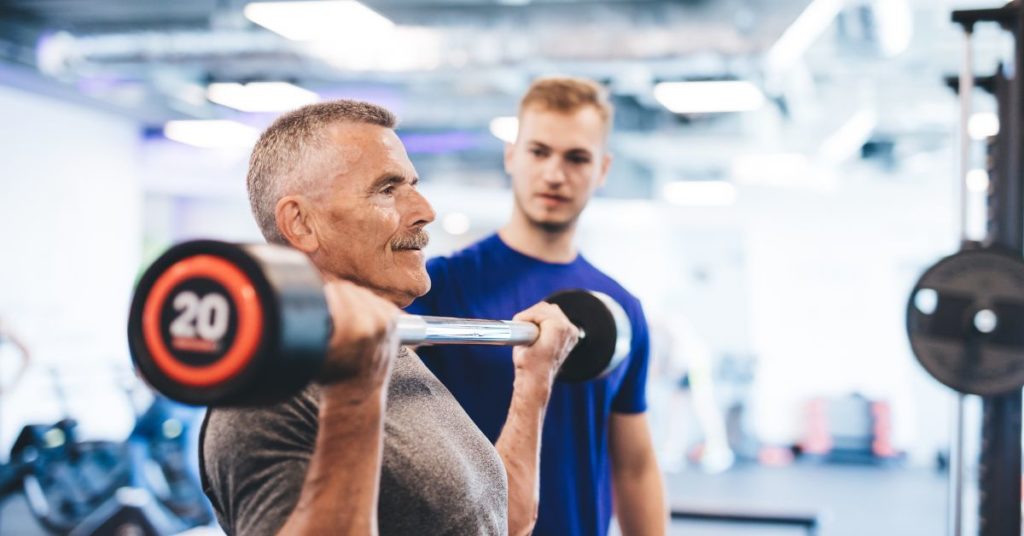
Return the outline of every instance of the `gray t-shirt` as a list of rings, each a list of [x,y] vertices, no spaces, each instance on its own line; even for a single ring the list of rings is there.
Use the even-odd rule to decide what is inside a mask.
[[[455,399],[414,353],[403,349],[396,360],[389,387],[386,407],[383,459],[378,510],[380,535],[507,535],[507,474],[495,448],[473,423]],[[283,525],[298,501],[318,432],[319,388],[313,384],[298,395],[280,404],[257,408],[212,408],[207,415],[200,445],[204,491],[213,504],[220,525],[228,534],[251,535],[273,534]],[[340,445],[336,448],[361,448],[357,445]]]

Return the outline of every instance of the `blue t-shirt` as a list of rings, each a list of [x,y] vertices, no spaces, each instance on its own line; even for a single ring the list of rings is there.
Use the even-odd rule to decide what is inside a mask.
[[[412,304],[406,311],[413,314],[489,319],[507,319],[558,291],[579,288],[604,292],[617,301],[629,316],[632,329],[632,353],[614,372],[599,380],[577,383],[555,382],[544,424],[541,451],[539,516],[534,534],[541,536],[606,535],[612,512],[612,498],[608,430],[610,412],[635,413],[645,412],[649,343],[647,325],[639,301],[611,278],[599,271],[580,255],[568,264],[547,263],[515,251],[494,235],[450,256],[431,259],[427,264],[432,283],[431,291]],[[497,441],[511,403],[514,369],[510,347],[456,346],[421,347],[416,352],[456,398],[492,443]]]

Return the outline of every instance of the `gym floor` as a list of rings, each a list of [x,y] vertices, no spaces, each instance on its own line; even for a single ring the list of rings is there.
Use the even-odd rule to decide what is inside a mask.
[[[946,524],[946,475],[930,469],[902,469],[828,465],[798,465],[785,468],[768,468],[756,466],[741,466],[720,475],[709,475],[690,471],[667,476],[671,504],[681,507],[791,513],[818,513],[822,522],[817,536],[933,536],[944,532]],[[702,536],[793,536],[807,534],[803,529],[678,521],[672,525],[671,535]]]
[[[672,504],[678,507],[738,511],[789,513],[819,513],[823,524],[816,536],[932,536],[943,533],[946,521],[946,475],[926,469],[901,469],[827,465],[797,465],[786,468],[768,468],[756,466],[739,466],[723,474],[712,475],[691,471],[669,474],[666,479]],[[800,536],[807,534],[800,528],[676,520],[669,533],[674,536]],[[10,500],[0,508],[0,534],[7,536],[33,536],[45,534],[31,518],[23,500],[19,497]]]

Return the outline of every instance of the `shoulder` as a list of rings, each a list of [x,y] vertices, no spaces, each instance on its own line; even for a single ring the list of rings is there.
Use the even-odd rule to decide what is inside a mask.
[[[299,394],[278,404],[255,407],[212,408],[208,411],[200,437],[200,476],[204,492],[213,504],[220,522],[229,534],[272,534],[282,526],[298,500],[309,461],[315,448],[318,425],[319,388],[312,384]]]
[[[252,447],[274,446],[285,449],[290,448],[304,449],[315,442],[319,409],[319,388],[312,384],[299,394],[284,401],[273,405],[257,407],[233,407],[211,408],[206,415],[201,447],[208,461],[220,458],[232,458]]]
[[[631,317],[638,316],[643,317],[643,312],[641,303],[639,299],[619,282],[592,264],[586,258],[580,257],[581,270],[586,271],[590,280],[594,282],[593,289],[604,293],[616,300]]]
[[[495,248],[496,234],[487,237],[464,248],[445,255],[431,258],[427,261],[426,266],[428,273],[435,282],[442,281],[451,274],[457,277],[461,274],[479,270],[481,265],[487,260]]]
[[[496,234],[488,236],[461,249],[452,252],[447,255],[435,257],[428,261],[428,267],[432,264],[439,266],[458,265],[462,264],[479,262],[480,259],[484,258],[498,249],[499,242]]]

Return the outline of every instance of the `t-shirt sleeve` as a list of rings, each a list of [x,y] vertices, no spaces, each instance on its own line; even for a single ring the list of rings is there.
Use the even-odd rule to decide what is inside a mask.
[[[431,281],[431,290],[426,294],[418,298],[409,306],[405,310],[406,313],[420,315],[440,315],[439,310],[439,298],[443,293],[446,281],[445,280],[447,273],[447,260],[443,257],[436,257],[429,260],[426,265],[427,271]]]
[[[649,364],[650,344],[647,322],[640,303],[636,302],[630,315],[632,332],[631,351],[626,364],[627,368],[621,385],[612,402],[612,411],[619,413],[638,413],[645,412],[647,408],[646,389]]]
[[[213,504],[222,527],[228,535],[273,535],[284,525],[299,499],[316,439],[315,407],[310,422],[311,410],[293,399],[280,405],[253,409],[212,409],[207,419],[201,445],[205,477],[204,490]]]

